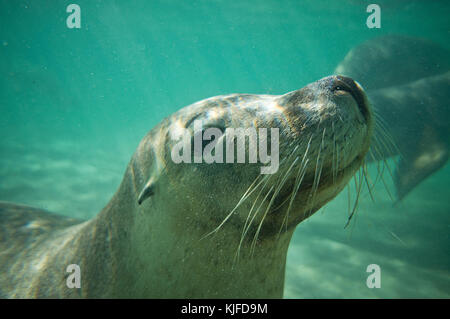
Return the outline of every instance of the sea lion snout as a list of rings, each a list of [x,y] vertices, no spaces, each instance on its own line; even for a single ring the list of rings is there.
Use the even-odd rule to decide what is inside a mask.
[[[361,124],[365,124],[371,127],[372,119],[370,104],[364,90],[358,82],[348,77],[337,75],[331,75],[323,78],[306,86],[301,89],[287,93],[279,98],[279,104],[283,106],[292,118],[305,118],[310,121],[316,119],[327,118],[331,115],[339,113],[342,120],[351,121],[356,118]]]

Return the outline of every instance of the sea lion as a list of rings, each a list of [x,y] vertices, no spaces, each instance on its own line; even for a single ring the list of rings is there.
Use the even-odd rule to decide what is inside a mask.
[[[420,38],[400,35],[385,35],[368,40],[351,49],[335,69],[335,73],[353,77],[363,86],[366,91],[402,85],[423,78],[444,73],[450,70],[450,54],[449,50],[429,40]]]
[[[450,109],[447,104],[450,97],[450,72],[442,74],[423,78],[406,84],[377,90],[369,91],[371,104],[376,106],[376,112],[382,116],[385,128],[395,141],[397,147],[381,149],[385,157],[400,155],[400,159],[394,175],[394,180],[397,197],[400,201],[417,185],[430,175],[445,165],[449,159],[450,141],[450,128],[448,124],[448,118],[450,118]],[[377,159],[380,154],[374,155]]]
[[[24,206],[4,202],[0,204],[0,293],[1,297],[38,298],[44,297],[95,298],[280,298],[283,292],[286,256],[290,239],[296,226],[337,195],[360,167],[370,146],[373,124],[372,112],[364,91],[350,77],[330,76],[283,95],[262,95],[234,94],[206,99],[184,108],[165,119],[144,137],[131,159],[119,188],[105,208],[92,220],[80,222]],[[172,153],[178,131],[187,129],[193,139],[197,133],[193,128],[195,120],[201,120],[204,127],[215,127],[226,133],[226,128],[278,128],[280,165],[275,174],[260,174],[260,164],[244,163],[174,163]],[[79,265],[81,272],[81,288],[68,288],[66,267],[72,264]]]
[[[393,176],[398,200],[402,199],[422,181],[447,163],[450,148],[448,119],[450,115],[448,105],[450,97],[450,51],[428,40],[398,35],[388,35],[369,40],[352,49],[335,69],[335,73],[349,76],[357,80],[365,89],[376,114],[380,117],[382,126],[375,130],[376,139],[385,139],[377,133],[391,136],[382,143],[373,142],[370,159],[381,160],[392,156],[401,155]],[[389,148],[384,146],[390,144]]]

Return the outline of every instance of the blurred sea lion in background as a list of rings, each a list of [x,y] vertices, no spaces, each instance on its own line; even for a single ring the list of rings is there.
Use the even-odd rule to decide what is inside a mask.
[[[402,199],[422,181],[445,165],[449,157],[450,133],[448,122],[450,115],[448,103],[450,95],[450,51],[428,40],[404,36],[388,35],[369,40],[352,49],[335,69],[335,73],[351,77],[357,80],[365,89],[377,115],[381,117],[385,127],[397,145],[397,149],[391,149],[377,150],[378,154],[373,155],[375,159],[385,158],[397,155],[401,156],[394,175],[394,181],[398,200]]]

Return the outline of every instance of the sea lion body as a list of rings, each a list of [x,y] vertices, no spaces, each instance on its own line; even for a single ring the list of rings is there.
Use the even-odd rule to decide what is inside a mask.
[[[282,297],[287,249],[295,227],[338,194],[361,165],[369,148],[373,125],[372,113],[364,92],[352,79],[332,75],[298,90],[280,96],[237,94],[206,99],[182,109],[160,123],[143,138],[129,163],[119,188],[107,206],[92,220],[79,222],[8,203],[0,203],[1,242],[0,269],[0,296],[11,298],[67,297],[72,298],[277,298]],[[204,127],[214,127],[226,132],[216,140],[225,139],[229,128],[279,128],[279,168],[275,174],[260,174],[261,163],[173,163],[173,151],[181,132],[189,132],[195,138],[195,121],[202,121]],[[68,288],[66,267],[73,263],[81,268],[81,288]],[[250,151],[250,141],[244,147]]]
[[[449,50],[429,40],[420,38],[400,35],[385,35],[368,40],[355,47],[350,50],[336,68],[334,73],[352,77],[358,81],[364,88],[367,91],[403,85],[420,79],[437,75],[444,73],[450,70],[450,54]]]
[[[370,98],[372,105],[376,106],[376,111],[382,118],[387,132],[395,142],[396,146],[390,149],[382,148],[384,157],[400,155],[400,159],[394,176],[394,180],[398,199],[402,199],[419,184],[430,175],[438,170],[448,162],[450,147],[450,128],[447,120],[450,116],[450,109],[447,105],[450,98],[450,72],[423,78],[405,84],[377,90],[370,91]]]

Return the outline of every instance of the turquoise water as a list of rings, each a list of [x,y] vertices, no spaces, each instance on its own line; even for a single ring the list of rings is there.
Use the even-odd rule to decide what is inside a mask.
[[[163,118],[184,106],[207,97],[231,93],[284,94],[330,74],[351,48],[370,38],[386,34],[401,34],[426,38],[448,48],[450,4],[446,1],[378,1],[382,9],[382,28],[370,30],[365,26],[367,1],[117,1],[76,1],[81,8],[81,29],[67,29],[66,1],[39,1],[0,1],[0,126],[0,200],[23,203],[74,217],[91,218],[106,204],[118,186],[127,163],[141,138]],[[340,195],[320,212],[298,226],[289,250],[284,297],[291,298],[450,298],[449,215],[449,191],[450,169],[448,165],[422,183],[398,205],[394,206],[383,185],[377,185],[375,202],[363,193],[356,222],[348,229],[343,230],[348,214],[346,192]],[[383,271],[381,289],[369,289],[366,285],[366,266],[373,263],[379,264]]]

